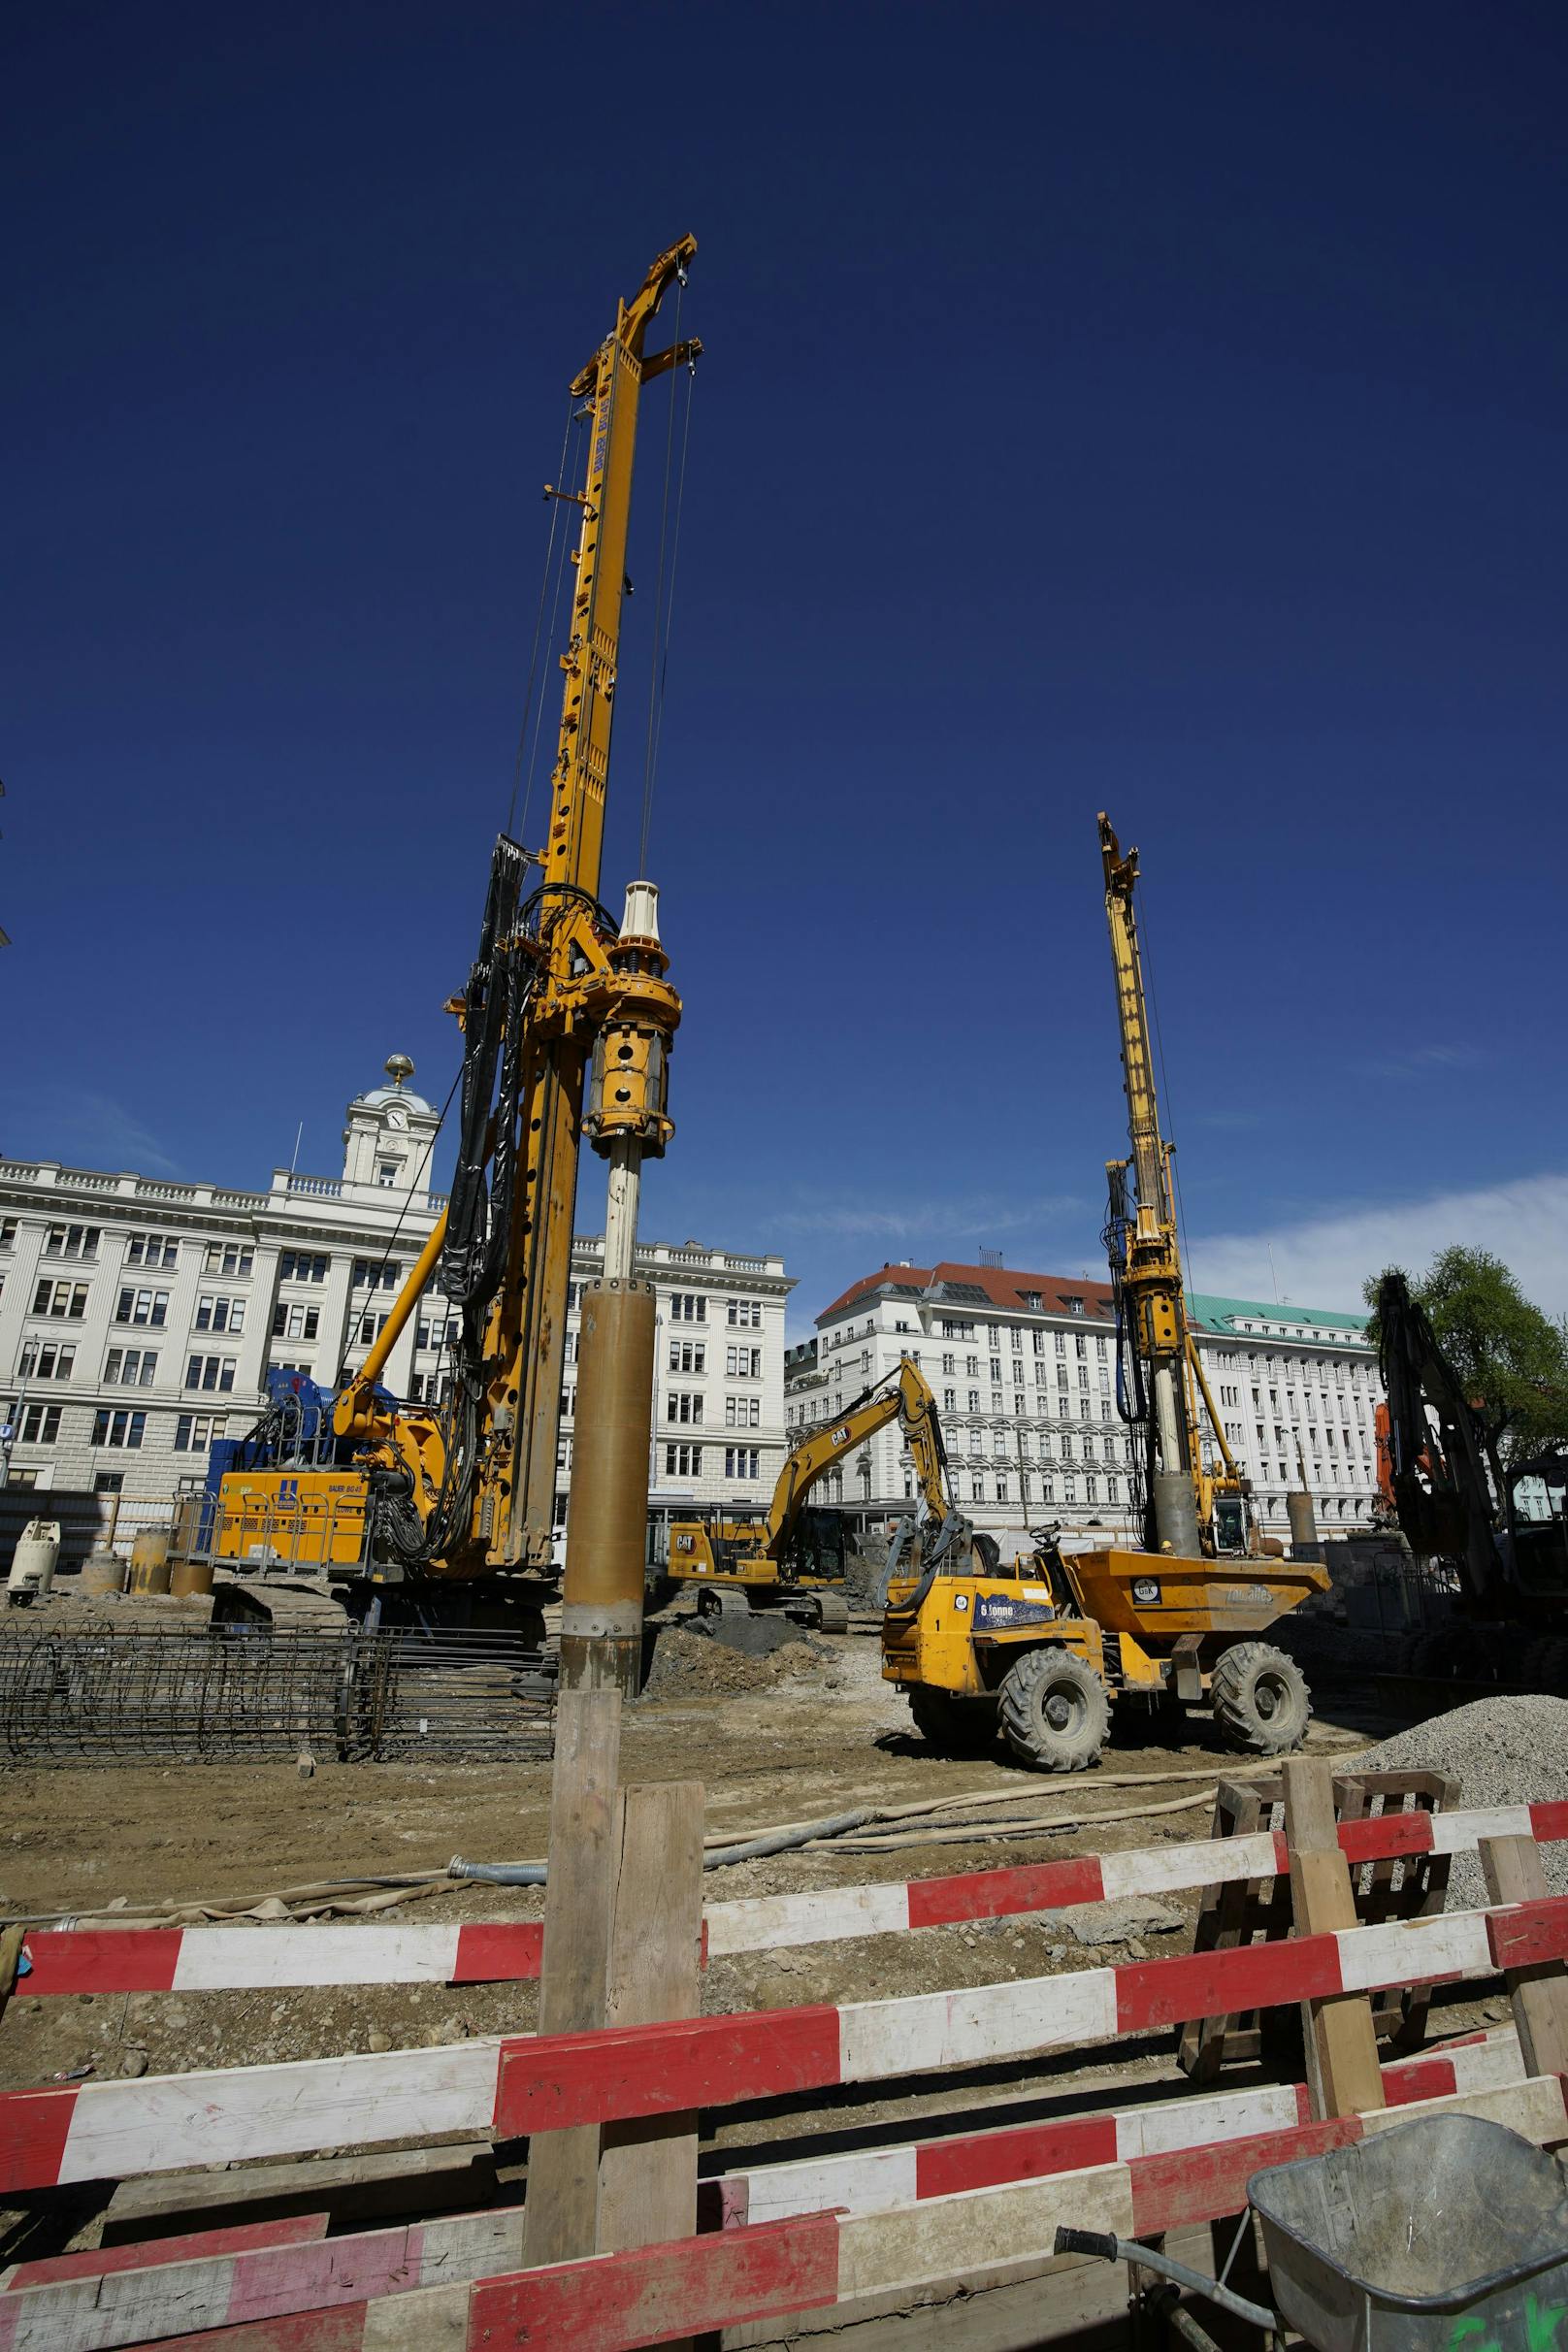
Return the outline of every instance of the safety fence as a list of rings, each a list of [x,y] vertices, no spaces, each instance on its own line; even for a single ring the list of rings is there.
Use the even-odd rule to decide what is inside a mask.
[[[34,1932],[23,1948],[30,1996],[350,1984],[529,1980],[539,1975],[543,1928],[533,1922],[423,1925],[221,1926],[178,1929],[92,1928]],[[714,1957],[1008,1917],[1038,1916],[1092,1902],[1133,1896],[1149,1897],[1270,1877],[1289,1869],[1285,1832],[1264,1833],[879,1884],[830,1888],[712,1904],[703,1912],[705,1956]],[[1568,1841],[1568,1802],[1488,1809],[1392,1812],[1338,1824],[1339,1846],[1353,1868],[1421,1854],[1472,1851],[1483,1839],[1521,1836],[1543,1844]]]
[[[476,2352],[546,2342],[612,2352],[737,2325],[1048,2261],[1059,2224],[1142,2236],[1236,2213],[1256,2171],[1346,2144],[1410,2116],[1451,2109],[1502,2121],[1544,2146],[1568,2140],[1563,2076],[1534,2060],[1516,1988],[1519,2034],[1471,2039],[1371,2072],[1356,2112],[1332,2113],[1296,2083],[1130,2105],[774,2166],[745,2164],[717,2178],[718,2227],[658,2244],[525,2268],[522,2207],[333,2237],[196,2233],[182,2242],[19,2267],[0,2290],[0,2352],[110,2352],[230,2330],[223,2352],[333,2352],[426,2342]],[[1534,1988],[1568,1958],[1568,1899],[1550,1896],[1374,1925],[1337,1928],[1276,1941],[940,1992],[157,2077],[49,2087],[0,2096],[0,2191],[6,2195],[356,2145],[482,2135],[509,2141],[584,2126],[612,2127],[972,2069],[1145,2035],[1199,2016],[1301,2003],[1314,2007],[1392,1985],[1504,1979]],[[1558,1829],[1557,1809],[1526,1808],[1470,1817],[1504,1842]],[[389,1931],[356,1926],[325,1930],[211,1930],[212,1943],[277,1944],[301,1933],[343,1942]],[[1404,1815],[1354,1823],[1354,1860],[1371,1858],[1370,1837],[1400,1835]],[[1210,1883],[1230,1847],[1256,1842],[1221,1839],[1205,1849]],[[26,1945],[68,1944],[80,1969],[90,1951],[70,1933]],[[104,1962],[139,1937],[96,1937]],[[1453,1849],[1466,1841],[1456,1813],[1440,1825]],[[368,1980],[346,1955],[338,1982]],[[476,1943],[465,1965],[488,1966]]]
[[[1299,1937],[1290,1940],[876,2001],[742,2012],[554,2036],[513,2036],[454,2045],[0,2093],[0,2192],[302,2153],[328,2145],[494,2131],[501,2139],[802,2094],[957,2067],[974,2067],[1147,2033],[1193,2018],[1392,1986],[1495,1976],[1500,1970],[1568,1960],[1568,1897]]]
[[[324,2238],[325,2216],[310,2215],[18,2265],[4,2284],[17,2304],[0,2299],[0,2346],[41,2352],[155,2341],[196,2327],[230,2326],[314,2313],[326,2331],[371,2295],[385,2299],[482,2281],[523,2259],[525,2206],[513,2206]],[[844,2217],[885,2216],[932,2200],[954,2205],[970,2220],[987,2217],[983,2192],[1055,2180],[1083,2195],[1083,2175],[1115,2169],[1145,2213],[1174,2200],[1177,2174],[1160,2160],[1205,2152],[1228,2195],[1240,2163],[1257,2169],[1258,2149],[1314,2137],[1304,2084],[1102,2112],[1057,2125],[1028,2126],[883,2150],[811,2167],[787,2165],[719,2177],[723,2224],[755,2253],[769,2227],[834,2210]],[[1548,2137],[1558,2137],[1561,2108],[1524,2085],[1517,2039],[1504,2033],[1383,2070],[1388,2115],[1408,2120],[1411,2109],[1462,2102],[1467,2112],[1525,2111]],[[337,2340],[325,2332],[289,2337],[309,2349]],[[693,2239],[688,2264],[699,2270],[707,2254],[702,2239]],[[880,2251],[870,2236],[873,2258],[887,2264],[898,2238]],[[622,2335],[604,2339],[619,2345],[647,2339]]]

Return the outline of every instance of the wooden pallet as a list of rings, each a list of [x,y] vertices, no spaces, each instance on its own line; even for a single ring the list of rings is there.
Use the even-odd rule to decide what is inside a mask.
[[[1191,2021],[1178,2030],[1177,2062],[1195,2083],[1211,2083],[1225,2066],[1269,2059],[1291,2067],[1300,2063],[1298,2019],[1287,2009],[1261,2013],[1256,2010]],[[1269,1878],[1234,1880],[1205,1890],[1195,1927],[1194,1953],[1285,1939],[1292,1933],[1290,1882],[1284,1872]],[[1446,1901],[1450,1856],[1426,1852],[1364,1863],[1352,1870],[1357,1920],[1366,1926],[1440,1913]],[[1335,1775],[1333,1782],[1336,1819],[1341,1823],[1402,1813],[1452,1811],[1461,1794],[1456,1778],[1421,1770]],[[1212,1836],[1218,1839],[1281,1831],[1284,1820],[1283,1781],[1278,1775],[1247,1783],[1222,1782],[1217,1791]],[[1380,1992],[1372,2002],[1377,2037],[1398,2054],[1421,2048],[1424,2041],[1431,1987],[1423,1984]]]

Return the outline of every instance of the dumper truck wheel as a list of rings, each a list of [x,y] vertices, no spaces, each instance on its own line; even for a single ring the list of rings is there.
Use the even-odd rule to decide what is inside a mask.
[[[1311,1715],[1310,1693],[1300,1669],[1286,1653],[1261,1643],[1240,1643],[1225,1651],[1214,1669],[1210,1695],[1214,1717],[1227,1744],[1240,1750],[1269,1755],[1283,1754],[1298,1747],[1306,1734]]]
[[[960,1699],[944,1691],[917,1685],[908,1688],[906,1693],[915,1726],[927,1743],[940,1753],[955,1756],[979,1755],[994,1745],[996,1734],[996,1714],[990,1702]]]
[[[1098,1758],[1109,1733],[1109,1697],[1104,1684],[1086,1659],[1062,1648],[1054,1645],[1026,1652],[1012,1667],[998,1688],[999,1725],[1009,1748],[1022,1761],[1047,1771],[1062,1773],[1084,1770]]]

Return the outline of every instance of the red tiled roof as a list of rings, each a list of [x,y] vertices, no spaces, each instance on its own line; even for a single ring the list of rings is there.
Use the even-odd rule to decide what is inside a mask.
[[[890,1263],[854,1283],[815,1318],[819,1326],[851,1305],[889,1285],[903,1286],[925,1294],[943,1285],[977,1287],[992,1305],[1015,1312],[1026,1306],[1028,1294],[1038,1294],[1040,1311],[1068,1313],[1068,1299],[1082,1299],[1086,1316],[1109,1321],[1114,1314],[1111,1287],[1106,1282],[940,1260],[933,1268]],[[960,1312],[964,1301],[951,1301]]]

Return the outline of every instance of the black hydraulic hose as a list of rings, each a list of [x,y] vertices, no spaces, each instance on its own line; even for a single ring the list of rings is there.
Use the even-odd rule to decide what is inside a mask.
[[[872,1809],[861,1808],[791,1828],[770,1831],[730,1846],[716,1847],[703,1853],[703,1872],[797,1848],[820,1839],[845,1835],[867,1824],[872,1818]],[[471,1862],[455,1856],[447,1868],[451,1878],[512,1886],[536,1886],[547,1883],[546,1864],[536,1862],[491,1864]]]
[[[1058,2226],[1053,2250],[1058,2255],[1077,2253],[1132,2264],[1155,2272],[1192,2290],[1235,2316],[1273,2335],[1281,2325],[1276,2311],[1251,2301],[1201,2272],[1139,2241],[1125,2239],[1114,2234]]]

